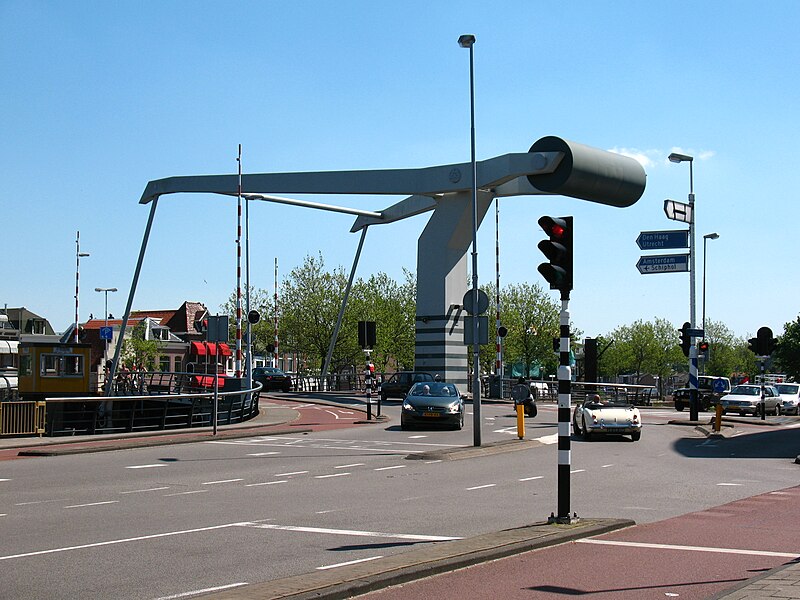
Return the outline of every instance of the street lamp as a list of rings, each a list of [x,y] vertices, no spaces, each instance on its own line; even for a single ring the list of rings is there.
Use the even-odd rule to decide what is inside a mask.
[[[475,36],[471,34],[464,34],[457,39],[460,47],[469,49],[470,77],[470,107],[471,141],[472,200],[472,293],[473,307],[478,307],[478,269],[477,236],[478,221],[477,212],[477,173],[475,143],[475,114],[474,91],[474,52],[473,47],[476,40]],[[476,313],[472,318],[473,352],[473,375],[472,382],[474,446],[481,446],[481,417],[480,374],[479,317]]]
[[[106,330],[108,327],[108,292],[118,292],[118,289],[114,287],[110,288],[104,288],[96,287],[94,291],[104,293],[104,304],[105,326]],[[104,346],[103,365],[104,375],[107,380],[108,371],[107,367],[108,357],[107,358],[108,348],[110,338],[106,336]]]
[[[704,332],[703,339],[705,339],[706,296],[706,266],[707,244],[708,239],[715,240],[719,238],[719,233],[710,233],[703,236],[704,245],[703,268],[703,279],[702,302],[702,327]]]
[[[688,198],[691,217],[689,221],[689,249],[690,305],[690,327],[694,330],[696,322],[695,297],[695,224],[696,220],[694,207],[695,199],[693,188],[693,156],[677,153],[671,153],[668,157],[669,161],[674,163],[689,162],[690,188]],[[697,363],[697,348],[692,335],[690,345],[689,362],[690,412],[690,420],[698,420],[697,393],[698,376]]]
[[[90,254],[85,252],[80,252],[80,232],[77,230],[76,239],[76,275],[75,298],[75,310],[74,333],[73,337],[76,344],[79,343],[79,278],[80,258],[90,256]]]

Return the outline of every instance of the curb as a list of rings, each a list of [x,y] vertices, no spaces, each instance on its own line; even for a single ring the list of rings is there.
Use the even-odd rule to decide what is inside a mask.
[[[567,525],[549,524],[545,522],[453,541],[434,543],[420,549],[330,571],[321,571],[258,583],[207,595],[201,597],[219,600],[341,600],[461,568],[529,551],[606,533],[635,525],[635,521],[620,519],[585,519],[577,523]]]

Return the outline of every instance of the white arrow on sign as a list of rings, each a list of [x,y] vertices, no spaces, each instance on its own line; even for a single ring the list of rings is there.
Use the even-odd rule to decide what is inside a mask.
[[[669,219],[688,223],[693,223],[693,208],[691,205],[668,199],[664,201],[664,212]]]

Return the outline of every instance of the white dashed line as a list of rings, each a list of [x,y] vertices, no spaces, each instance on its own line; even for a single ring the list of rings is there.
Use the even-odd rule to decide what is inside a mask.
[[[365,463],[352,463],[354,464],[341,465],[332,467],[335,469],[339,469],[355,467],[360,466],[365,466]]]
[[[382,556],[375,556],[372,557],[350,561],[326,566],[317,567],[317,570],[325,570],[345,566],[361,563],[373,560],[382,558]]]
[[[12,481],[10,480],[12,479],[4,478],[0,478],[0,482]]]
[[[315,476],[316,479],[322,479],[338,477],[351,475],[351,473],[347,472],[343,472],[345,473],[339,473],[324,475]]]
[[[160,491],[162,490],[169,489],[169,486],[162,486],[164,487],[159,487],[143,489],[138,490],[126,491],[120,492],[120,494],[126,494],[141,493],[155,491]]]
[[[68,509],[86,507],[97,506],[117,503],[120,501],[107,501],[91,503],[75,505],[66,506],[63,508]]]
[[[467,488],[466,489],[467,491],[471,491],[481,489],[493,487],[494,487],[498,484],[486,484],[484,485]]]
[[[236,478],[234,479],[222,480],[206,482],[201,483],[201,485],[212,485],[228,483],[243,481],[243,479],[241,478]]]
[[[130,469],[141,469],[148,468],[163,467],[167,465],[163,463],[159,463],[157,464],[156,464],[134,465],[125,467],[125,468]]]
[[[291,472],[275,474],[276,477],[283,477],[297,475],[306,474],[310,471],[299,471],[295,472]]]
[[[741,486],[744,484],[738,483],[734,483],[723,482],[715,484],[718,486]]]
[[[265,482],[249,484],[246,484],[245,487],[252,487],[268,485],[287,483],[289,481],[287,480],[277,480],[275,481]]]
[[[585,469],[576,469],[571,471],[570,470],[570,474],[580,473],[581,472],[585,472]]]
[[[607,465],[602,465],[601,468],[608,468],[614,466],[613,464],[605,464]]]
[[[542,476],[534,476],[532,477],[522,478],[518,480],[518,481],[522,482],[527,481],[542,479],[544,477]]]
[[[243,522],[235,524],[235,526],[287,531],[307,533],[316,533],[351,536],[399,539],[421,541],[450,541],[462,539],[458,537],[426,535],[379,532],[354,530],[348,530],[324,528],[299,526],[282,525],[252,522]]]
[[[406,468],[406,465],[398,465],[396,466],[391,466],[379,468],[375,468],[374,471],[383,471],[397,469]]]
[[[197,590],[157,598],[156,600],[176,600],[180,598],[184,598],[208,593],[215,592],[248,585],[247,582],[239,582],[241,583],[236,583]]]
[[[187,495],[201,493],[205,493],[209,490],[195,490],[193,491],[188,491],[169,494],[164,495],[164,497],[170,497],[183,495]]]
[[[269,452],[250,453],[246,455],[248,456],[259,457],[261,456],[276,455],[281,453],[277,451],[271,451]]]

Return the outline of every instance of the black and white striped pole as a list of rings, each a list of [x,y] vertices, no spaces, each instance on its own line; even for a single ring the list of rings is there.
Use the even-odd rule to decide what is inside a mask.
[[[550,239],[539,242],[538,247],[550,261],[540,264],[538,269],[550,285],[550,289],[560,290],[561,297],[558,380],[558,514],[552,513],[548,522],[562,524],[577,521],[577,515],[570,512],[571,433],[571,388],[569,295],[572,289],[573,253],[573,216],[557,218],[547,216],[539,218],[538,223]]]

